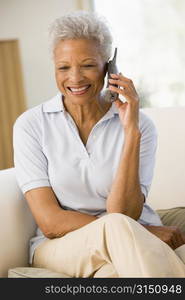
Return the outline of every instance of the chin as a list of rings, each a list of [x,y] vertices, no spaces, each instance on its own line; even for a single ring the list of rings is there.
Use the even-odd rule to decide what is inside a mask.
[[[83,97],[72,97],[68,98],[69,100],[70,101],[74,104],[80,105],[84,105],[88,103],[90,103],[92,98],[89,98],[85,97],[87,98]]]
[[[65,95],[63,96],[67,99],[66,100],[74,104],[79,105],[84,105],[88,103],[92,103],[93,101],[91,100],[97,98],[97,96],[91,95],[93,96],[89,95],[88,96],[86,95]]]

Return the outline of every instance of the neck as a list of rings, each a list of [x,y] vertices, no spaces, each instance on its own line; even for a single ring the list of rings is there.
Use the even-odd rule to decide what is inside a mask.
[[[93,125],[99,121],[108,110],[112,104],[98,101],[94,101],[85,105],[81,105],[72,103],[70,100],[64,99],[64,104],[65,108],[71,116],[75,122],[79,129],[87,125],[89,126]]]

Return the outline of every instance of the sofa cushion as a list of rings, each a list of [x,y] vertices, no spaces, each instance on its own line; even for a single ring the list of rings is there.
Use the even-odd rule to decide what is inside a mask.
[[[42,268],[24,267],[17,267],[8,270],[8,278],[69,278],[69,276],[65,274],[61,273],[54,272],[50,270]]]
[[[176,208],[164,209],[156,210],[160,217],[163,224],[167,226],[175,226],[179,227],[180,230],[184,233],[185,233],[185,207],[174,207]]]

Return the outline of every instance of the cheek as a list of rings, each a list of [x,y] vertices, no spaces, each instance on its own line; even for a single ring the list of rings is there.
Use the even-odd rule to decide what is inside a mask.
[[[63,77],[60,73],[56,73],[55,76],[57,84],[58,85],[62,86],[64,81],[65,81],[64,75]]]
[[[104,80],[105,75],[103,71],[101,70],[103,69],[97,69],[92,75],[91,77],[98,85],[102,83]]]
[[[97,86],[103,86],[104,84],[104,74],[101,74],[99,73],[96,80],[97,84]]]
[[[62,76],[59,74],[55,74],[56,84],[58,88],[60,91],[61,92],[64,94],[65,94],[64,84],[64,80],[63,76]]]

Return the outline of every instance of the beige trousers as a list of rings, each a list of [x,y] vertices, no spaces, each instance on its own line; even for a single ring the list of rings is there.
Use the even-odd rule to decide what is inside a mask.
[[[185,260],[183,264],[183,256],[185,259],[185,244],[174,251],[169,246],[147,230],[141,225],[130,217],[117,213],[112,213],[104,216],[86,225],[59,238],[45,240],[42,244],[37,247],[34,257],[33,266],[36,267],[47,268],[54,271],[64,273],[71,277],[105,277],[103,278],[120,277],[185,277]]]

